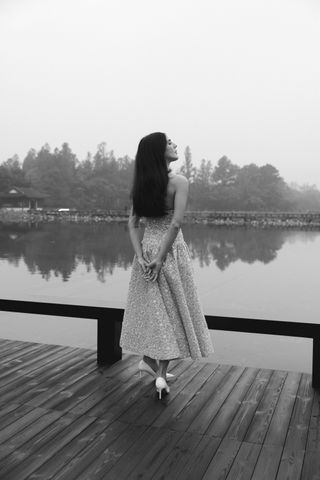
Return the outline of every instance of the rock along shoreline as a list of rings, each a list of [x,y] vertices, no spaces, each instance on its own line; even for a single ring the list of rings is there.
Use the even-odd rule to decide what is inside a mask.
[[[298,212],[253,212],[225,211],[187,211],[184,218],[184,222],[188,224],[199,224],[219,226],[238,227],[267,228],[283,228],[306,229],[320,230],[320,212],[308,212],[304,213]],[[15,211],[7,209],[0,209],[0,222],[5,224],[12,223],[49,223],[53,222],[82,223],[89,223],[128,222],[129,211],[124,211],[107,210],[103,211],[77,211],[73,210],[67,211],[48,210],[37,211],[23,210]]]

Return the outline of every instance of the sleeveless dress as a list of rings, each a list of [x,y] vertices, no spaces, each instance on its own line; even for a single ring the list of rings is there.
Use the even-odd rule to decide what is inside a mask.
[[[127,301],[123,319],[120,341],[120,346],[126,350],[160,360],[166,360],[190,357],[194,359],[208,356],[214,352],[209,331],[202,310],[193,276],[193,270],[189,251],[180,228],[174,243],[167,254],[156,281],[153,282],[143,279],[142,270],[135,255],[133,261]],[[166,234],[174,212],[170,211],[165,217],[145,217],[140,220],[146,224],[142,244],[143,257],[150,262],[156,256],[162,237]]]

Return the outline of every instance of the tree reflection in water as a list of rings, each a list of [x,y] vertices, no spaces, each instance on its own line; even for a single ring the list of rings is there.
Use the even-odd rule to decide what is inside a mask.
[[[107,276],[112,275],[116,266],[126,270],[131,266],[133,254],[126,223],[90,224],[70,224],[52,223],[36,225],[0,225],[0,258],[4,259],[15,266],[19,266],[19,262],[23,259],[30,273],[40,273],[44,279],[49,280],[52,275],[61,276],[64,281],[68,281],[73,271],[80,265],[85,265],[88,272],[93,269],[96,273],[99,281],[104,282]],[[264,230],[240,228],[217,227],[204,225],[185,225],[183,227],[184,236],[189,248],[192,258],[199,261],[200,266],[209,266],[212,261],[220,270],[224,270],[232,263],[238,260],[250,264],[257,261],[267,264],[276,258],[278,252],[286,241],[290,241],[297,232],[286,230]],[[309,240],[319,232],[308,232]]]
[[[0,230],[0,258],[4,258],[10,263],[17,265],[22,258],[31,273],[40,273],[44,279],[49,280],[51,275],[61,276],[64,281],[68,281],[73,271],[81,264],[86,265],[87,271],[95,270],[99,281],[104,282],[106,275],[112,275],[115,265],[127,269],[132,263],[132,252],[126,225],[122,224],[98,224],[94,225],[82,224],[62,224],[53,223],[37,225],[3,226]]]
[[[294,232],[283,230],[261,230],[250,228],[217,227],[202,225],[198,225],[195,230],[191,224],[184,227],[184,235],[189,247],[192,257],[199,260],[200,266],[209,265],[213,261],[220,270],[224,270],[232,263],[238,260],[251,264],[257,260],[266,264],[270,262],[276,258],[277,252],[281,249],[287,237]]]

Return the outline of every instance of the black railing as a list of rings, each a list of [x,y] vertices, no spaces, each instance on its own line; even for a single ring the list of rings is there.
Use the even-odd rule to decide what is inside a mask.
[[[120,308],[99,307],[27,301],[2,299],[0,302],[0,310],[5,311],[36,314],[94,319],[98,320],[97,337],[97,360],[98,364],[110,364],[114,363],[122,358],[122,350],[119,344],[121,330],[121,326],[124,310]],[[256,333],[288,336],[309,338],[313,338],[312,379],[312,384],[313,388],[320,388],[320,324],[309,323],[305,322],[290,322],[274,320],[266,320],[206,315],[207,324],[209,329],[216,330]]]

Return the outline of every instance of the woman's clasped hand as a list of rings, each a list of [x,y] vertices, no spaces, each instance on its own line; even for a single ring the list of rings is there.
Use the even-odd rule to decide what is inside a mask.
[[[157,280],[162,264],[162,262],[157,259],[152,260],[151,262],[147,262],[143,257],[139,257],[138,260],[139,263],[142,271],[143,278],[147,281],[153,281]]]

